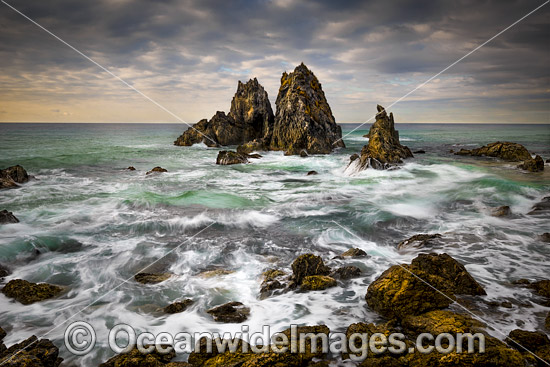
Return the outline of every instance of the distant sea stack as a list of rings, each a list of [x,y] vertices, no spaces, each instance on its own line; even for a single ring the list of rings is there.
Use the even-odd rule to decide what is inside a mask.
[[[342,137],[341,128],[337,125],[320,83],[315,75],[302,62],[291,74],[283,73],[280,87],[276,102],[277,109],[270,149],[275,150],[284,150],[286,155],[298,155],[304,150],[309,154],[328,154],[336,147],[345,147]]]
[[[411,158],[413,155],[409,148],[400,144],[398,131],[394,128],[394,120],[392,112],[388,116],[383,106],[377,105],[376,121],[371,127],[368,134],[369,138],[368,144],[364,146],[358,159],[352,159],[351,165],[354,162],[358,163],[361,170],[370,167],[377,169],[386,169],[395,164],[402,163],[402,159]]]
[[[204,142],[207,146],[230,145],[235,145],[242,144],[255,139],[269,138],[274,122],[274,115],[266,92],[261,84],[260,84],[256,78],[250,80],[245,84],[239,81],[236,93],[231,103],[231,108],[229,114],[219,111],[209,120],[204,119],[190,127],[173,143],[179,146],[190,146],[194,144]]]

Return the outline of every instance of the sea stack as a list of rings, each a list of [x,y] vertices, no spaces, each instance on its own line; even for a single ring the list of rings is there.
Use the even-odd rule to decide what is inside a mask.
[[[303,150],[310,154],[328,154],[335,148],[345,146],[342,137],[341,128],[337,125],[320,83],[315,75],[302,63],[290,74],[284,72],[281,78],[281,84],[276,102],[277,109],[270,147],[273,150],[284,150],[286,155],[299,155]]]
[[[368,134],[369,138],[369,143],[362,148],[359,160],[352,160],[351,164],[358,161],[359,169],[362,170],[369,167],[376,169],[386,169],[398,163],[402,163],[402,159],[413,157],[413,155],[409,148],[400,144],[398,131],[394,128],[394,120],[392,112],[388,116],[383,106],[377,105],[376,121],[371,127]]]
[[[245,143],[257,139],[269,138],[274,121],[274,117],[267,93],[255,77],[244,84],[239,81],[236,94],[233,98],[229,114],[219,111],[209,120],[205,119],[201,120],[186,131],[174,142],[175,145],[182,146],[189,146],[203,142],[208,146],[229,145],[236,145]]]

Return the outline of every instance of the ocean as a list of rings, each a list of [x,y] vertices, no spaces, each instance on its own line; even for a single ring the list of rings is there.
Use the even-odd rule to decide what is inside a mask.
[[[516,169],[516,163],[499,162],[493,159],[454,156],[449,152],[497,141],[517,141],[545,159],[550,158],[550,125],[440,124],[396,124],[402,143],[414,150],[425,149],[396,170],[351,172],[346,169],[351,154],[358,153],[367,141],[368,124],[344,138],[347,147],[327,156],[285,157],[282,152],[262,153],[263,157],[246,165],[216,166],[217,149],[204,146],[176,147],[171,143],[188,127],[177,124],[0,124],[0,168],[21,164],[35,179],[15,190],[0,191],[0,209],[12,210],[21,223],[0,226],[0,263],[9,267],[13,273],[3,281],[17,278],[66,286],[67,291],[58,298],[25,306],[0,295],[0,326],[9,331],[3,343],[10,345],[33,335],[53,340],[68,363],[83,366],[96,365],[114,355],[107,347],[108,330],[119,323],[131,324],[137,331],[161,332],[232,332],[241,330],[241,324],[222,324],[214,322],[204,310],[229,301],[239,301],[251,308],[251,316],[245,323],[252,332],[261,331],[262,325],[270,325],[272,332],[284,330],[292,324],[308,325],[325,324],[333,331],[342,331],[354,321],[381,322],[380,316],[366,307],[365,296],[368,285],[392,264],[409,262],[422,251],[446,252],[462,263],[487,292],[486,303],[476,303],[471,310],[504,334],[516,328],[531,330],[540,327],[549,309],[529,301],[530,290],[509,284],[518,278],[543,279],[550,275],[550,246],[537,240],[537,235],[550,231],[550,218],[528,216],[531,207],[550,193],[550,166],[543,173],[527,173]],[[320,255],[329,266],[354,265],[362,269],[362,276],[325,291],[304,293],[292,292],[260,300],[259,293],[262,272],[272,267],[288,270],[295,257],[308,251]],[[63,345],[64,330],[72,321],[86,321],[96,329],[98,347],[84,357],[72,356]],[[396,244],[418,233],[441,233],[443,244],[427,249],[397,250]],[[158,259],[150,271],[168,271],[176,275],[157,285],[142,285],[130,279],[134,274]],[[165,315],[157,309],[184,297],[196,300],[193,306],[183,314]],[[368,252],[369,258],[341,261],[333,257],[355,246]],[[513,215],[507,218],[492,217],[491,209],[503,205],[510,205]],[[229,269],[232,273],[207,279],[199,273],[215,269]],[[512,309],[489,307],[490,301],[512,301]],[[155,165],[167,169],[168,173],[145,175]],[[344,135],[359,125],[342,125]],[[313,169],[319,174],[306,176]],[[133,165],[137,171],[125,170]]]

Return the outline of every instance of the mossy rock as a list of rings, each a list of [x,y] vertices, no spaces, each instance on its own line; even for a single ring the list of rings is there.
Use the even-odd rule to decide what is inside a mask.
[[[333,272],[332,272],[330,276],[337,279],[346,280],[354,278],[361,276],[362,272],[358,267],[354,266],[344,266],[337,269]]]
[[[264,281],[270,281],[275,279],[286,275],[287,274],[283,271],[278,269],[268,269],[262,274]]]
[[[20,279],[16,279],[8,282],[1,291],[8,297],[13,298],[22,304],[26,305],[52,298],[58,295],[63,291],[62,287],[45,283],[33,283]]]
[[[364,250],[357,248],[353,248],[351,249],[350,249],[341,254],[340,256],[344,257],[359,258],[366,257],[368,256],[366,252]]]
[[[134,276],[134,278],[138,283],[147,284],[156,284],[164,281],[170,278],[173,275],[170,273],[139,273]]]
[[[315,291],[324,290],[337,285],[337,283],[335,279],[329,276],[317,275],[312,276],[308,276],[304,278],[300,286],[300,290],[305,291]]]
[[[226,323],[240,323],[246,321],[246,320],[250,314],[250,308],[247,307],[240,302],[231,302],[215,307],[206,311],[213,317],[214,321]]]
[[[401,324],[404,330],[410,335],[416,336],[417,335],[424,332],[436,335],[443,333],[449,333],[453,334],[460,333],[474,333],[479,332],[484,329],[485,324],[473,318],[468,315],[460,314],[447,310],[435,310],[417,316],[411,315],[405,317],[401,320]]]
[[[550,312],[549,312],[546,317],[545,321],[545,325],[546,329],[550,331]]]
[[[149,354],[142,354],[135,346],[130,352],[114,356],[107,361],[99,365],[99,367],[159,367],[166,366],[176,355],[175,351],[171,351],[167,353],[160,353],[156,348]]]
[[[507,142],[494,142],[482,147],[470,150],[462,149],[454,155],[485,156],[499,158],[508,161],[523,161],[531,159],[531,155],[523,145],[517,143]]]
[[[184,312],[188,307],[194,303],[194,301],[190,299],[186,299],[182,301],[175,302],[165,307],[164,308],[163,310],[165,313],[172,314]]]
[[[0,365],[8,367],[56,367],[60,365],[63,359],[59,357],[59,350],[49,339],[39,339],[34,335],[22,342],[11,346],[0,353]]]
[[[220,269],[216,269],[214,270],[210,270],[199,273],[199,276],[203,278],[210,278],[228,275],[233,273],[235,272],[234,270]]]
[[[324,262],[321,257],[313,254],[305,254],[300,256],[293,262],[291,266],[293,271],[294,282],[299,285],[301,284],[305,277],[309,276],[320,275],[326,275],[330,274],[330,268],[324,264]]]
[[[232,151],[220,151],[217,157],[216,164],[221,165],[246,164],[245,163],[249,163],[247,155]]]

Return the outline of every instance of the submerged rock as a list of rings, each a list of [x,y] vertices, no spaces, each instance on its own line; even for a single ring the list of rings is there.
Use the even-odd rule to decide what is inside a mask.
[[[385,110],[382,106],[378,105],[375,123],[371,127],[369,133],[369,143],[362,148],[360,156],[359,165],[359,169],[365,169],[369,167],[376,169],[386,169],[396,164],[402,163],[402,159],[414,157],[409,148],[400,144],[398,131],[394,128],[394,121],[392,112],[388,116]]]
[[[202,272],[198,274],[200,277],[206,278],[210,278],[227,275],[232,274],[236,271],[233,270],[223,269],[216,269],[212,270],[207,270]]]
[[[548,196],[543,198],[540,202],[534,205],[531,210],[528,214],[530,215],[534,215],[545,214],[550,212],[550,196]]]
[[[130,171],[134,171],[137,169],[135,167],[131,166],[130,166],[126,169]]]
[[[160,353],[156,346],[151,353],[145,354],[141,353],[135,346],[130,352],[117,355],[111,358],[107,361],[99,365],[99,367],[162,367],[164,366],[169,367],[170,362],[176,355],[175,350],[168,351],[165,353]]]
[[[415,258],[410,265],[393,265],[369,285],[366,296],[367,305],[384,316],[401,318],[408,315],[417,315],[429,311],[448,307],[456,299],[455,294],[478,295],[486,295],[485,291],[471,276],[462,265],[447,254],[422,254]]]
[[[165,313],[172,314],[184,312],[188,307],[194,303],[194,301],[190,299],[186,299],[184,300],[175,302],[165,307],[164,308],[163,310]]]
[[[496,217],[506,217],[511,215],[512,213],[511,208],[508,206],[500,206],[500,207],[493,209],[491,213],[491,216]]]
[[[313,175],[317,175],[318,173],[317,171],[311,170],[313,171],[308,171],[307,176]]]
[[[155,167],[146,173],[146,175],[148,175],[154,173],[163,173],[168,172],[167,170],[159,166]]]
[[[139,273],[134,276],[134,278],[138,283],[147,284],[156,284],[164,281],[170,278],[173,275],[170,273]]]
[[[412,153],[417,154],[424,154],[426,153],[425,150],[420,149],[420,150],[415,151]]]
[[[284,150],[286,154],[297,155],[304,150],[309,154],[328,154],[335,148],[345,146],[342,137],[341,128],[337,125],[320,83],[315,75],[302,63],[290,74],[284,73],[281,78],[281,84],[276,102],[277,109],[272,137],[270,143],[270,150]]]
[[[249,163],[247,155],[239,153],[232,151],[220,151],[217,157],[216,164],[221,165],[227,165],[240,164]]]
[[[540,240],[540,241],[548,243],[550,243],[550,233],[546,232],[538,236]]]
[[[2,291],[7,297],[12,298],[25,305],[26,305],[52,298],[64,291],[62,287],[45,283],[33,283],[20,279],[10,280],[3,288]]]
[[[246,321],[250,313],[250,308],[247,307],[240,302],[230,302],[205,311],[213,317],[214,321],[226,323],[240,323]]]
[[[313,254],[305,254],[298,257],[291,265],[293,273],[293,280],[297,285],[301,285],[304,279],[309,276],[324,275],[330,275],[330,268],[324,264],[324,262],[322,258]]]
[[[19,186],[18,184],[25,183],[29,181],[29,177],[26,171],[22,166],[16,165],[17,166],[12,166],[5,169],[0,169],[0,189],[15,188]]]
[[[523,145],[517,143],[507,142],[494,142],[482,147],[470,150],[463,149],[453,154],[458,155],[485,156],[499,158],[508,161],[523,161],[531,159],[531,155]]]
[[[537,154],[535,158],[531,158],[524,161],[523,164],[518,165],[517,167],[521,169],[526,170],[530,172],[539,172],[544,170],[544,160],[538,155]]]
[[[313,291],[324,290],[337,285],[336,280],[330,276],[318,275],[314,275],[312,276],[308,276],[304,277],[302,281],[300,286],[300,290],[305,291]]]
[[[337,269],[329,275],[332,277],[338,279],[346,280],[354,278],[360,276],[362,273],[361,269],[355,266],[350,265],[352,266],[344,266]]]
[[[19,221],[13,214],[13,213],[6,210],[2,210],[1,212],[0,210],[0,224],[10,224],[19,223]]]
[[[245,84],[239,81],[237,89],[232,101],[229,114],[219,111],[209,120],[203,119],[184,132],[173,144],[181,146],[188,146],[202,142],[209,146],[242,144],[259,139],[270,139],[274,121],[274,117],[268,95],[261,84],[255,78],[250,80]]]
[[[39,339],[34,335],[20,343],[11,346],[3,351],[0,350],[0,365],[8,367],[58,367],[64,359],[59,358],[59,349],[48,339]]]
[[[437,239],[441,238],[441,234],[419,234],[413,236],[408,239],[402,241],[397,245],[397,249],[401,250],[406,248],[415,247],[422,248],[430,245]]]

